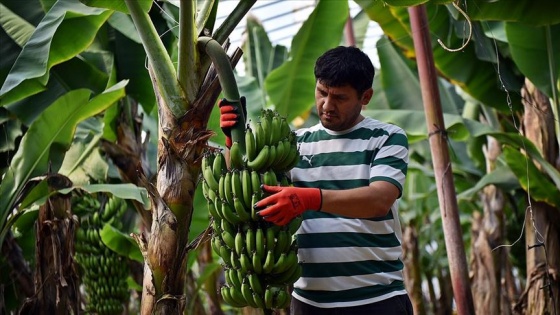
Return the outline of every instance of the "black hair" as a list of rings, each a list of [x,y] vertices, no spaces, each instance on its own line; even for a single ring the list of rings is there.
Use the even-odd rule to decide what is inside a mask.
[[[338,87],[343,86],[348,84],[357,90],[358,94],[361,95],[368,89],[372,87],[373,83],[373,79],[375,72],[374,67],[369,57],[361,50],[355,47],[339,46],[329,50],[317,59],[314,70],[314,74],[317,81],[327,86]]]

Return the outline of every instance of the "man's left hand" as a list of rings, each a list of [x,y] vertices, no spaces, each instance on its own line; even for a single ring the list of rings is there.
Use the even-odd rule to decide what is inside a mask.
[[[309,188],[287,187],[263,185],[263,191],[271,195],[261,200],[254,205],[255,209],[261,210],[257,213],[265,220],[281,226],[288,224],[292,219],[307,210],[321,210],[322,204],[322,194],[320,188]]]

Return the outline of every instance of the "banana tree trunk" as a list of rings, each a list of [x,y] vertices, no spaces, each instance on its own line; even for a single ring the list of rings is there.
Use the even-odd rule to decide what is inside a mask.
[[[559,293],[560,289],[560,210],[542,202],[532,200],[526,216],[526,227],[525,234],[527,246],[526,254],[527,266],[527,286],[516,306],[515,310],[525,314],[553,314],[558,311],[560,297]],[[523,129],[526,137],[532,141],[546,159],[558,169],[559,151],[555,133],[552,108],[548,98],[527,79],[522,90],[522,101],[524,106]]]
[[[205,128],[205,123],[201,122],[199,117],[176,118],[167,110],[168,106],[155,88],[159,111],[159,126],[157,178],[155,187],[150,183],[145,183],[152,198],[152,224],[150,234],[142,246],[144,248],[145,262],[143,286],[144,286],[141,309],[141,314],[181,314],[186,306],[185,287],[185,271],[189,229],[192,217],[193,201],[200,169],[200,157],[206,146],[206,142],[211,135]]]
[[[472,230],[471,262],[470,269],[472,290],[476,314],[511,314],[510,306],[503,310],[501,305],[509,305],[509,302],[506,295],[502,294],[501,287],[504,255],[501,253],[507,249],[504,247],[495,251],[493,249],[498,245],[503,244],[504,220],[503,208],[505,203],[503,193],[494,185],[489,185],[482,190],[481,197],[484,211],[482,215],[476,213],[473,219]],[[488,137],[483,151],[486,157],[487,173],[491,172],[495,169],[496,161],[501,152],[500,143],[492,137]]]
[[[56,194],[47,199],[46,203],[40,207],[36,227],[36,243],[35,294],[25,302],[21,309],[20,314],[58,315],[79,314],[80,301],[79,280],[73,258],[74,248],[74,233],[77,226],[72,216],[70,201],[70,196]],[[71,180],[61,175],[48,175],[47,182],[51,192],[72,186]]]
[[[412,223],[405,227],[403,235],[403,248],[404,252],[403,257],[403,263],[405,264],[404,273],[407,290],[410,294],[414,312],[414,314],[426,314],[422,289],[422,276],[420,266],[421,266],[418,239],[416,228]]]

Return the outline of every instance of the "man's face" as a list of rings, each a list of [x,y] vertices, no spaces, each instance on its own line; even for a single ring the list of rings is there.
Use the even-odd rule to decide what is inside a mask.
[[[363,106],[367,105],[372,96],[373,92],[371,88],[366,91],[361,95],[352,87],[348,85],[337,87],[329,87],[317,81],[315,92],[315,102],[320,120],[325,128],[335,131],[341,131],[346,130],[354,126],[363,119],[361,112]]]

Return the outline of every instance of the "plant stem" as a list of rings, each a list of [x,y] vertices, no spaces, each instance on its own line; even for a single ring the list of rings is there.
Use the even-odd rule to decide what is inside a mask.
[[[147,12],[143,11],[138,0],[124,0],[130,12],[131,16],[140,36],[145,50],[154,73],[156,85],[154,88],[158,89],[164,101],[164,103],[175,117],[180,117],[186,112],[185,99],[182,89],[179,84],[173,64]]]
[[[187,111],[188,109],[188,104],[192,104],[197,94],[199,86],[200,78],[198,63],[199,56],[196,47],[197,30],[195,24],[195,1],[187,0],[181,0],[180,5],[179,32],[178,55],[178,64],[177,73],[178,81],[183,90],[187,99]]]
[[[245,127],[245,118],[241,109],[240,97],[235,78],[231,64],[227,55],[221,45],[215,40],[209,37],[200,37],[198,41],[200,46],[200,50],[205,52],[210,58],[215,66],[222,89],[225,98],[232,103],[238,108],[238,122],[232,129],[232,141],[239,142],[243,155],[245,152],[245,143],[244,139]]]

